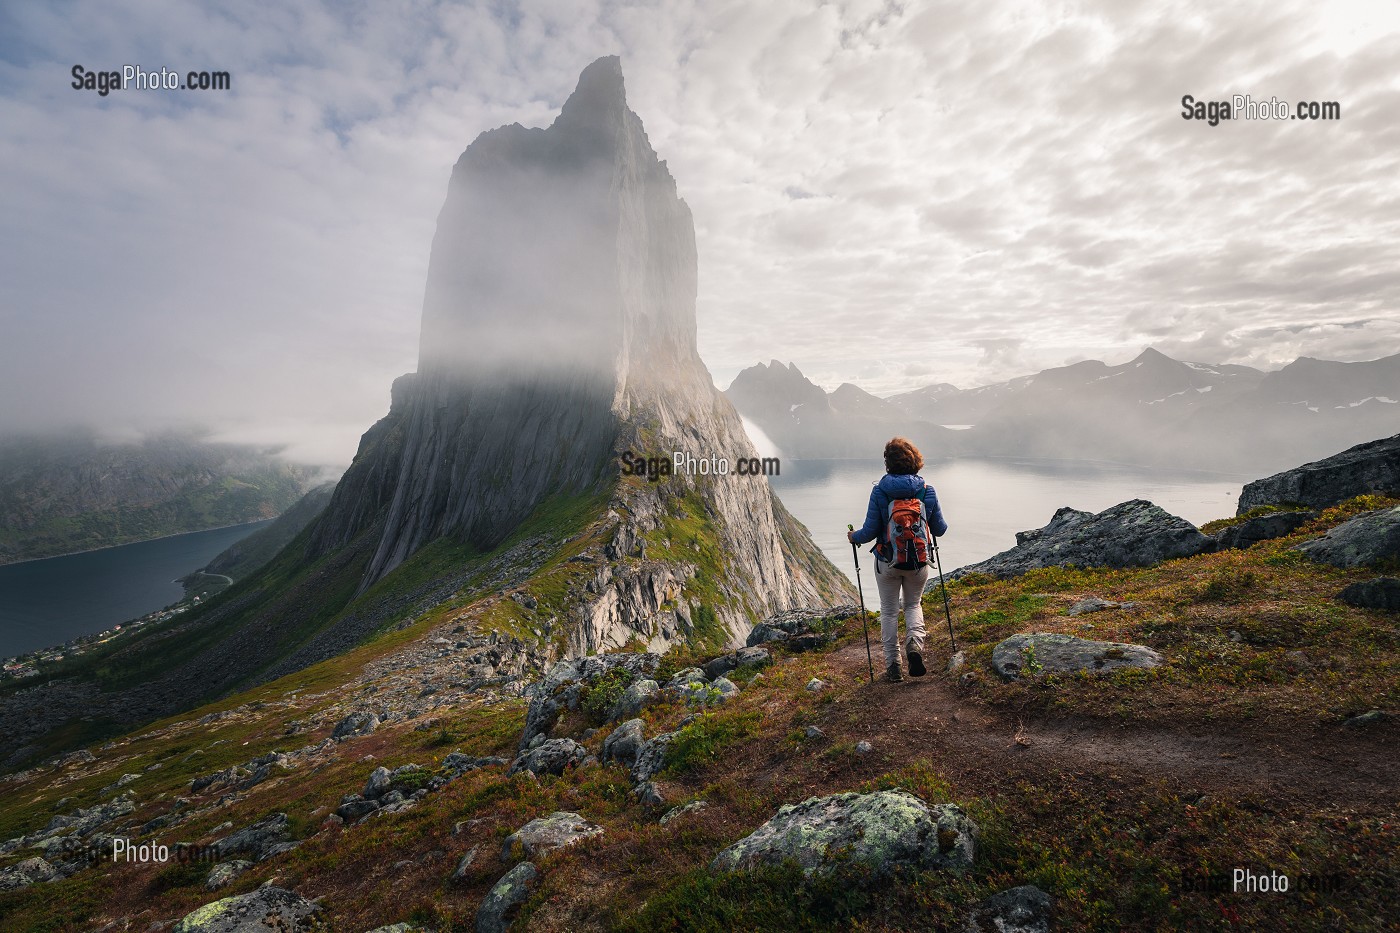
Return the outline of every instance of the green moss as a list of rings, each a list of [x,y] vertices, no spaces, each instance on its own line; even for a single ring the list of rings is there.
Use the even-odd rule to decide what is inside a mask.
[[[702,714],[696,721],[678,731],[667,752],[665,773],[675,775],[712,763],[726,749],[757,732],[763,717],[762,711],[733,708]]]

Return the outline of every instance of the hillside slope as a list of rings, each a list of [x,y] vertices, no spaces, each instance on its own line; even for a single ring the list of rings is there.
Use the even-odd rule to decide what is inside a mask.
[[[946,673],[947,639],[933,636],[931,675],[901,684],[867,684],[860,621],[847,609],[808,615],[809,639],[766,642],[772,659],[727,673],[739,691],[723,703],[711,692],[658,694],[637,713],[644,736],[671,735],[643,803],[627,766],[575,759],[558,774],[507,774],[540,698],[566,697],[567,673],[518,699],[513,640],[480,624],[521,603],[492,586],[459,610],[433,612],[355,651],[73,757],[7,779],[0,838],[31,837],[0,848],[0,874],[39,851],[60,864],[68,812],[116,800],[85,818],[95,831],[158,844],[245,839],[247,868],[214,893],[205,886],[214,862],[104,863],[0,895],[9,930],[82,930],[167,923],[216,898],[256,891],[267,881],[323,903],[322,919],[335,929],[364,930],[395,922],[430,931],[471,929],[488,892],[522,856],[506,839],[537,817],[573,812],[602,832],[531,860],[539,872],[512,930],[954,929],[992,893],[1030,883],[1054,897],[1053,929],[1390,928],[1399,873],[1394,719],[1355,714],[1400,707],[1394,615],[1340,604],[1334,594],[1375,571],[1311,564],[1292,548],[1364,510],[1395,503],[1364,498],[1327,511],[1292,535],[1255,546],[1122,571],[1043,569],[1012,580],[961,579],[950,590],[964,666]],[[782,866],[726,873],[709,867],[716,854],[770,820],[781,806],[824,794],[901,788],[932,804],[957,803],[980,829],[969,871],[919,870],[899,881],[863,874],[807,879]],[[1168,660],[1156,670],[1002,681],[991,669],[992,648],[1010,633],[1030,630],[1150,644]],[[594,676],[545,730],[552,741],[577,740],[586,754],[603,755],[627,677]],[[1289,874],[1292,897],[1231,893],[1234,868]],[[656,683],[710,658],[679,653],[649,662]],[[400,803],[361,804],[378,779],[405,789]],[[593,659],[595,672],[648,663],[628,655]],[[1088,595],[1120,604],[1094,613],[1070,613]],[[936,591],[925,598],[925,613],[942,613]]]
[[[153,436],[136,443],[106,444],[87,432],[54,437],[12,437],[0,440],[0,564],[122,544],[163,536],[273,518],[290,506],[304,493],[317,470],[281,461],[271,452],[249,446],[211,443],[192,435],[168,434]]]

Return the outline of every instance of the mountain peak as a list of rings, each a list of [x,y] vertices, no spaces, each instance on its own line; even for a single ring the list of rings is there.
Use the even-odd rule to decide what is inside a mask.
[[[581,73],[575,89],[562,107],[560,119],[566,122],[582,119],[593,123],[601,116],[624,113],[627,108],[623,75],[619,56],[611,55],[599,58],[584,68]]]

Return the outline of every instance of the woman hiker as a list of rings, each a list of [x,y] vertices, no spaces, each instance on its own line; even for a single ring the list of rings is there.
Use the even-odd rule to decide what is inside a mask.
[[[921,567],[907,547],[904,554],[896,555],[889,540],[891,527],[902,517],[890,508],[904,500],[914,500],[923,506],[921,519],[933,536],[942,536],[947,530],[935,491],[918,473],[925,463],[918,449],[907,439],[895,436],[884,448],[885,475],[875,485],[870,496],[866,519],[862,527],[847,534],[854,545],[876,540],[875,574],[881,604],[880,623],[888,681],[899,682],[904,680],[899,658],[898,614],[902,602],[906,629],[905,653],[910,674],[919,677],[927,673],[922,658],[926,633],[922,614],[921,598],[929,573],[926,552]],[[916,527],[911,529],[916,537],[921,531]],[[910,569],[902,569],[894,564],[903,564]]]

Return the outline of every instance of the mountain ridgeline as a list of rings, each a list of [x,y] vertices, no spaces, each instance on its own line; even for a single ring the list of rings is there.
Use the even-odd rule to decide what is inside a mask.
[[[677,474],[656,482],[622,473],[622,455],[668,456],[675,450],[733,461],[757,456],[731,403],[717,390],[696,349],[697,258],[692,216],[626,100],[619,60],[610,56],[588,65],[558,118],[547,128],[502,127],[482,134],[456,162],[433,244],[424,303],[419,371],[394,380],[389,413],[366,432],[352,464],[319,514],[267,563],[171,627],[139,635],[86,663],[54,674],[43,696],[13,695],[0,708],[0,726],[43,748],[44,735],[99,702],[119,725],[144,720],[341,655],[367,640],[423,622],[492,633],[514,678],[560,657],[619,649],[740,645],[756,621],[786,610],[853,601],[853,590],[777,500],[763,476]]]
[[[740,373],[726,392],[743,414],[754,421],[786,454],[799,457],[877,456],[882,435],[907,434],[933,455],[994,456],[1116,460],[1154,465],[1266,473],[1400,430],[1400,355],[1364,362],[1343,363],[1302,358],[1273,373],[1245,366],[1182,362],[1150,348],[1121,366],[1089,360],[996,384],[964,390],[943,382],[881,400],[847,384],[828,394],[791,366],[758,364]]]

